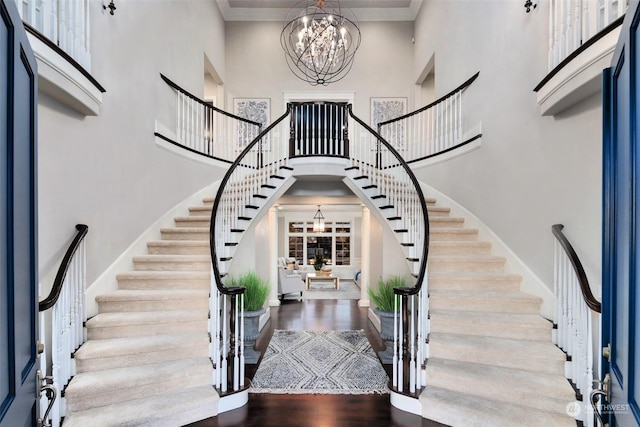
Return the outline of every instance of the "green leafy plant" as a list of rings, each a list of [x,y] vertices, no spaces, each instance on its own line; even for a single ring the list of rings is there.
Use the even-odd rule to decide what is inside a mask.
[[[382,311],[393,312],[394,310],[394,300],[399,297],[395,295],[393,289],[401,287],[406,287],[406,279],[400,276],[391,276],[385,281],[380,278],[375,288],[371,287],[368,290],[369,296],[377,308]]]
[[[227,286],[230,287],[236,287],[240,286],[245,288],[244,299],[244,309],[247,311],[256,311],[261,309],[265,303],[270,291],[270,284],[262,279],[253,271],[250,271],[236,278],[230,276]]]
[[[322,252],[323,251],[317,251],[315,255],[314,260],[313,266],[315,271],[320,271],[324,262],[324,258]]]

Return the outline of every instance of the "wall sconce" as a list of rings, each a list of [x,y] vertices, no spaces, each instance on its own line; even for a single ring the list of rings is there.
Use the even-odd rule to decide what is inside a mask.
[[[111,11],[108,13],[113,16],[116,9],[116,7],[114,3],[114,0],[111,0],[109,4],[108,5],[104,5],[103,3],[103,10],[106,10],[107,8]]]
[[[526,8],[526,13],[532,12],[531,11],[531,10],[536,8],[537,7],[537,3],[533,3],[532,0],[526,0],[524,4],[525,10]]]

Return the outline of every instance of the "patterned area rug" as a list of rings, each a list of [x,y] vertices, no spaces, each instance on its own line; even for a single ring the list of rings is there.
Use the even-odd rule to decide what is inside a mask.
[[[267,349],[254,377],[249,392],[256,393],[291,394],[381,394],[388,393],[387,384],[389,380],[379,360],[373,350],[363,330],[331,331],[301,331],[275,330]]]

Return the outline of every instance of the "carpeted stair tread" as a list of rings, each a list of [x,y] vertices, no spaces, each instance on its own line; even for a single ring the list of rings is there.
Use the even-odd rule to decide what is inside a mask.
[[[81,427],[92,426],[111,427],[132,426],[143,427],[170,426],[180,426],[188,424],[217,415],[219,398],[212,386],[202,386],[188,388],[184,390],[165,394],[157,395],[115,404],[108,407],[95,408],[74,413],[65,417],[64,427]]]
[[[546,341],[550,342],[551,338],[552,324],[537,314],[523,314],[463,311],[455,310],[439,310],[431,309],[430,314],[431,333],[451,333],[521,339],[525,340]]]
[[[445,254],[450,255],[470,253],[474,253],[489,254],[490,250],[492,246],[491,243],[484,241],[430,241],[429,246],[429,256],[443,255]]]
[[[458,281],[482,281],[486,280],[495,281],[516,281],[520,282],[522,279],[521,275],[501,272],[465,272],[455,271],[451,272],[447,271],[437,271],[431,272],[430,270],[428,279]]]
[[[160,310],[146,311],[134,311],[128,312],[124,311],[102,312],[91,319],[87,322],[87,333],[89,340],[128,337],[136,337],[154,335],[179,334],[207,331],[208,319],[208,309],[197,309],[164,311]]]
[[[179,222],[199,222],[203,221],[206,222],[210,221],[211,217],[207,215],[190,215],[188,216],[179,216],[174,218],[174,221]],[[213,209],[208,209],[211,210]]]
[[[506,291],[515,291],[519,290],[522,277],[518,275],[501,272],[471,272],[449,271],[429,271],[429,290],[483,290]]]
[[[442,333],[433,333],[429,334],[430,356],[439,358],[521,369],[529,371],[558,375],[564,375],[564,368],[566,357],[562,351],[550,342],[533,341],[514,339]]]
[[[478,229],[464,228],[436,227],[430,229],[430,240],[435,241],[440,241],[447,240],[451,241],[468,240],[477,240],[479,231]]]
[[[151,325],[172,323],[179,322],[190,322],[197,321],[208,318],[208,310],[177,310],[175,311],[132,312],[108,313],[101,313],[93,317],[87,321],[87,328],[93,328],[110,327],[136,325]]]
[[[195,262],[208,261],[211,259],[209,255],[187,255],[165,254],[148,254],[146,255],[138,255],[133,257],[134,264],[136,262]]]
[[[199,345],[203,342],[208,343],[208,334],[204,333],[194,333],[167,335],[157,335],[129,338],[118,338],[99,340],[88,340],[74,355],[75,360],[84,359],[92,359],[161,351],[168,351],[172,349],[184,347],[194,347]]]
[[[427,386],[421,394],[419,399],[422,404],[422,417],[453,427],[511,427],[515,426],[530,427],[550,426],[559,427],[576,427],[576,422],[569,416],[531,408],[515,403],[506,404],[492,399],[478,397],[441,388],[431,386]]]
[[[155,363],[149,363],[144,365],[128,366],[76,374],[64,391],[67,398],[81,397],[93,394],[101,394],[114,390],[132,388],[142,385],[151,384],[173,379],[179,379],[186,376],[202,375],[211,378],[211,361],[206,357],[195,358]]]
[[[210,272],[194,271],[130,271],[118,274],[117,279],[156,280],[177,280],[184,279],[197,280],[210,279]]]
[[[207,255],[210,250],[210,243],[206,240],[162,240],[158,241],[148,241],[147,246],[150,254],[172,254],[177,255],[181,254],[185,255],[189,254],[194,255]]]
[[[193,289],[163,290],[118,290],[102,294],[96,296],[96,301],[100,303],[104,301],[119,301],[142,300],[150,300],[154,301],[159,300],[168,300],[191,299],[205,297],[208,301],[209,290]]]
[[[470,290],[430,290],[430,309],[435,310],[472,311],[514,313],[539,314],[541,298],[529,295],[519,291]]]
[[[429,216],[431,217],[440,216],[445,216],[449,215],[450,211],[450,208],[446,207],[445,207],[428,206],[427,208]]]
[[[433,386],[485,398],[489,398],[504,402],[520,404],[525,402],[527,406],[561,414],[565,414],[566,406],[569,402],[575,401],[575,392],[567,380],[563,375],[553,375],[541,373],[534,374],[524,370],[502,367],[430,357],[426,367],[427,383]]]
[[[161,230],[162,240],[209,240],[209,227],[169,227],[167,228],[162,228]]]
[[[430,227],[442,227],[446,228],[449,227],[454,228],[458,228],[462,227],[464,222],[464,218],[457,217],[441,216],[431,216],[429,220]]]
[[[117,274],[118,286],[119,290],[138,290],[161,289],[210,289],[210,272],[206,271],[173,271],[151,270],[141,270]]]

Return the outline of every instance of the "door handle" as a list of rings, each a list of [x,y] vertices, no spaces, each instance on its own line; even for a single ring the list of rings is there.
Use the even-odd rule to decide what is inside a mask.
[[[609,427],[609,424],[604,422],[602,415],[599,410],[597,402],[601,396],[603,399],[603,403],[609,403],[611,400],[611,378],[609,373],[607,373],[602,381],[594,380],[595,383],[597,383],[599,388],[592,391],[590,395],[590,400],[594,413],[597,417],[600,422],[601,426],[605,427]]]
[[[53,383],[53,377],[48,376],[43,378],[42,370],[37,370],[38,392],[38,397],[40,397],[43,391],[46,395],[48,402],[47,408],[43,416],[38,418],[37,423],[37,427],[52,427],[52,423],[48,421],[49,414],[53,408],[54,403],[57,397],[57,390]]]

